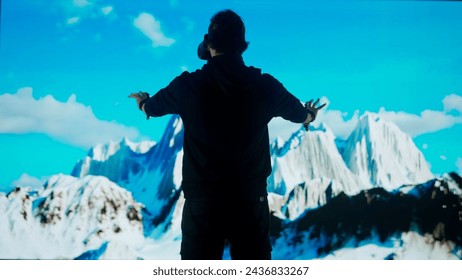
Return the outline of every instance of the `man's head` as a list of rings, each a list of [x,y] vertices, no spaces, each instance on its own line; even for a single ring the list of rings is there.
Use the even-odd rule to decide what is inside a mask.
[[[204,39],[198,48],[198,57],[206,60],[210,58],[210,53],[208,49],[209,48],[215,49],[217,53],[232,54],[236,54],[241,55],[248,48],[248,42],[245,41],[245,27],[243,22],[239,15],[230,10],[223,10],[214,15],[211,19],[207,34],[204,35]]]

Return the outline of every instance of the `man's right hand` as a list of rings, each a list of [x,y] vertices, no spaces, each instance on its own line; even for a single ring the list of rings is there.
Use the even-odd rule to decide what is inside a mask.
[[[145,103],[150,96],[148,93],[139,91],[141,92],[136,93],[132,93],[127,97],[132,98],[133,98],[136,100],[138,108],[146,114],[145,107]],[[146,117],[149,119],[149,116]]]

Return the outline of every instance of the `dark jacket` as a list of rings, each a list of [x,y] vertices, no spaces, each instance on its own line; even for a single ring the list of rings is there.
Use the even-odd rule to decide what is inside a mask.
[[[301,123],[307,118],[307,111],[298,99],[286,90],[282,84],[269,74],[262,74],[260,69],[246,66],[241,56],[219,55],[209,60],[201,69],[191,73],[185,72],[178,76],[165,88],[156,93],[146,102],[145,111],[150,116],[160,116],[168,114],[179,114],[184,123],[184,146],[182,187],[186,198],[220,195],[230,197],[235,196],[251,198],[266,195],[266,181],[271,172],[269,141],[267,124],[273,117],[280,116],[292,122]]]

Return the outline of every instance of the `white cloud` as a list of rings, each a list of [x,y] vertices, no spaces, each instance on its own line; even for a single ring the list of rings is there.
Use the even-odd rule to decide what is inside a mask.
[[[402,130],[408,134],[412,137],[424,134],[438,131],[452,126],[457,123],[461,123],[461,119],[457,117],[445,114],[444,112],[438,111],[426,110],[422,112],[418,115],[405,112],[400,112],[386,111],[385,108],[381,108],[378,114],[386,120],[393,122]]]
[[[452,94],[444,98],[442,102],[444,107],[443,111],[425,110],[418,115],[405,112],[400,112],[386,111],[386,109],[381,107],[378,114],[386,120],[394,122],[401,129],[412,137],[428,133],[434,132],[454,126],[454,125],[462,123],[462,97]],[[458,116],[450,113],[454,110],[458,112]]]
[[[444,98],[442,102],[444,107],[442,111],[430,110],[425,110],[418,114],[403,112],[388,111],[383,107],[379,109],[378,115],[385,120],[395,123],[402,131],[413,137],[424,134],[434,132],[454,126],[454,125],[462,123],[462,97],[452,94]],[[355,127],[360,117],[358,111],[355,112],[352,117],[348,119],[344,119],[345,115],[340,111],[329,110],[325,107],[325,111],[321,110],[318,117],[319,121],[326,123],[333,131],[335,135],[341,138],[346,138]],[[451,114],[455,109],[458,113],[458,115]]]
[[[278,137],[282,138],[284,140],[288,140],[293,133],[299,129],[300,129],[301,125],[302,124],[297,124],[287,121],[282,118],[278,117],[279,118],[273,118],[269,124],[268,125],[269,135],[270,141],[272,141]]]
[[[458,174],[462,176],[462,158],[458,157],[460,158],[457,158],[456,162],[456,166],[458,169]]]
[[[18,179],[12,182],[12,186],[27,187],[38,188],[43,186],[48,179],[48,177],[43,177],[40,179],[32,176],[26,173],[23,173]]]
[[[428,144],[424,143],[422,146],[423,151],[424,150],[428,149]]]
[[[112,140],[117,140],[125,137],[133,139],[139,137],[139,131],[134,128],[125,126],[112,121],[101,120],[96,117],[90,107],[76,101],[76,96],[72,94],[66,102],[61,102],[55,99],[51,94],[39,99],[35,99],[32,94],[32,88],[20,88],[16,94],[10,94],[8,93],[0,95],[0,133],[24,134],[33,133],[42,133],[47,135],[62,142],[81,147],[88,148],[99,143],[106,143]]]
[[[143,33],[147,37],[152,41],[152,47],[167,47],[172,45],[175,41],[175,40],[166,36],[162,31],[160,22],[152,15],[148,13],[142,13],[134,20],[133,25]]]
[[[108,6],[101,8],[102,13],[107,16],[108,15],[113,11],[113,7],[111,6]]]
[[[446,159],[448,158],[444,155],[440,155],[440,159],[444,161],[448,160]]]
[[[462,97],[455,94],[447,95],[442,101],[443,105],[443,110],[439,111],[433,110],[425,110],[418,114],[403,112],[388,111],[383,107],[379,109],[378,115],[385,120],[395,123],[401,130],[412,137],[445,129],[462,123]],[[329,110],[329,101],[326,97],[322,97],[320,103],[327,103],[327,106],[318,113],[318,117],[314,123],[315,126],[321,122],[325,123],[333,132],[338,138],[346,139],[356,127],[360,117],[360,111],[355,111],[350,117],[342,111],[336,110]],[[281,136],[283,139],[287,139],[291,134],[301,126],[295,125],[280,118],[276,118],[270,122],[269,126],[270,130],[270,138],[273,139],[277,136]],[[429,146],[427,144],[424,149]]]
[[[88,19],[94,19],[100,17],[105,17],[109,19],[114,19],[114,8],[112,5],[99,3],[100,1],[92,0],[94,1],[84,0],[54,0],[51,5],[55,5],[58,11],[64,12],[65,22],[68,26],[75,26],[74,24],[78,22],[82,22]],[[62,26],[59,22],[57,26]],[[46,5],[49,6],[50,4]]]
[[[325,123],[333,132],[338,138],[346,139],[356,127],[359,120],[360,114],[359,116],[359,111],[355,111],[350,118],[347,114],[338,110],[330,110],[328,109],[330,102],[327,98],[323,97],[320,102],[320,104],[327,103],[326,107],[319,111],[317,118],[314,124],[321,122]]]
[[[79,23],[80,18],[78,17],[74,17],[67,19],[66,23],[69,25],[72,25],[77,23],[78,21]]]
[[[446,96],[443,100],[443,102],[444,108],[446,112],[457,111],[460,115],[462,112],[462,97],[455,94],[453,94]]]

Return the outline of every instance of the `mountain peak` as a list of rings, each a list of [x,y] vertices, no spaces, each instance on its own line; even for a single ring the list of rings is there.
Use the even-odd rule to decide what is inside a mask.
[[[413,142],[412,138],[400,130],[394,123],[386,121],[376,114],[367,112],[360,119],[356,128],[351,134],[347,140],[342,155],[348,167],[366,183],[370,185],[383,187],[389,190],[391,190],[406,184],[415,184],[427,181],[434,177],[430,170],[426,161],[423,155]]]
[[[365,112],[359,119],[357,126],[355,130],[352,134],[359,131],[362,133],[378,133],[376,132],[372,132],[376,130],[381,130],[385,129],[390,130],[394,130],[394,133],[403,134],[405,134],[392,122],[387,121],[378,115],[378,114],[370,112]]]
[[[105,161],[115,154],[121,150],[127,149],[133,152],[138,154],[145,153],[157,143],[153,141],[143,141],[138,143],[130,141],[128,138],[124,137],[123,139],[117,142],[115,141],[111,141],[106,144],[99,144],[91,148],[88,153],[88,156],[94,160],[101,161]]]
[[[378,122],[382,120],[380,116],[376,113],[368,111],[367,111],[360,117],[360,121],[363,120],[365,120],[373,122]]]
[[[333,132],[327,125],[326,123],[322,122],[320,122],[318,126],[310,126],[309,129],[310,132],[322,132],[326,134],[329,138],[333,139],[337,138],[336,137]]]
[[[134,200],[130,192],[120,187],[103,176],[87,176],[80,178],[60,174],[50,177],[45,188],[39,192],[31,193],[28,188],[19,188],[7,197],[0,196],[0,219],[2,223],[0,229],[1,240],[6,242],[0,242],[0,258],[17,259],[71,259],[85,251],[99,247],[106,242],[122,242],[128,246],[135,248],[141,246],[144,241],[142,219],[142,205]]]
[[[272,153],[276,155],[281,156],[288,152],[290,150],[296,149],[301,143],[303,139],[307,135],[315,135],[318,137],[327,137],[327,139],[334,139],[336,138],[333,132],[325,123],[321,122],[318,126],[314,126],[310,125],[308,132],[302,127],[294,132],[286,142],[281,137],[277,137],[276,139],[272,141],[271,145],[271,149]]]
[[[303,128],[296,131],[288,141],[282,145],[280,141],[272,145],[272,163],[273,171],[268,180],[268,191],[281,195],[286,195],[299,185],[306,185],[311,190],[316,189],[323,195],[321,189],[326,189],[332,182],[332,193],[335,195],[341,192],[345,192],[349,194],[357,193],[363,188],[360,181],[346,166],[335,144],[335,136],[326,125],[322,124],[316,127],[310,127],[310,131],[305,131]],[[321,178],[322,184],[315,183]]]

